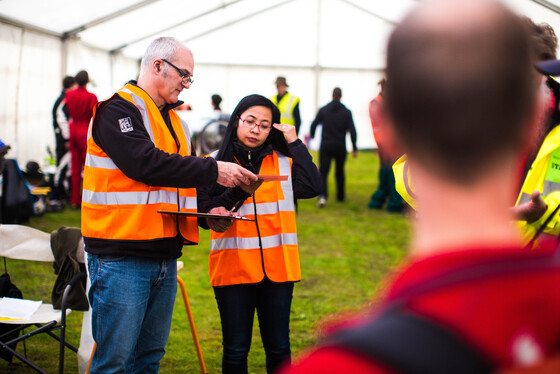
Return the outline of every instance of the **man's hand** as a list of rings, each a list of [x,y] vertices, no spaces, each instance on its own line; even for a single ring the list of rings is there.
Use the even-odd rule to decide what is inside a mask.
[[[358,152],[356,151],[354,151],[352,152],[353,158],[356,158],[358,156]]]
[[[218,169],[218,174],[217,183],[226,187],[232,187],[241,186],[242,188],[245,186],[249,186],[253,183],[257,182],[258,180],[257,176],[248,170],[234,163],[221,161],[217,161]]]
[[[216,232],[224,232],[231,227],[233,223],[233,219],[221,218],[207,218],[207,223],[210,228]],[[223,207],[217,207],[212,209],[207,213],[213,214],[226,215],[237,215],[229,211]]]
[[[526,221],[530,223],[534,222],[541,218],[543,214],[547,211],[547,206],[541,195],[539,190],[535,190],[531,195],[531,201],[527,202],[516,207],[512,208],[515,215],[518,220],[522,220]]]
[[[241,188],[246,192],[252,195],[261,185],[264,181],[260,179],[259,178],[256,182],[252,182],[248,185],[240,185],[240,189]]]

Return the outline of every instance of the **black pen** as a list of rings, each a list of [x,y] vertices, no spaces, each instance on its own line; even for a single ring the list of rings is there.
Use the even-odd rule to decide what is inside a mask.
[[[231,212],[235,212],[243,205],[244,201],[245,200],[241,200],[237,202],[236,202],[233,207],[232,206]]]

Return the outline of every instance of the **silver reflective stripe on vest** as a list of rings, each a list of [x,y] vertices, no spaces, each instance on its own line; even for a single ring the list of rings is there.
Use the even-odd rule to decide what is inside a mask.
[[[545,196],[546,196],[552,192],[559,191],[560,191],[560,183],[553,182],[551,181],[545,180],[544,182],[542,195]]]
[[[184,134],[187,141],[187,144],[190,148],[191,144],[191,139],[190,130],[187,123],[184,121],[179,117],[180,123],[183,129]],[[188,154],[192,154],[193,153],[189,150]]]
[[[288,175],[288,181],[280,181],[282,190],[284,196],[284,200],[268,203],[260,203],[256,204],[257,214],[255,214],[253,204],[247,203],[242,205],[238,212],[242,216],[251,214],[258,215],[271,214],[276,214],[282,211],[294,212],[291,169],[290,164],[290,159],[284,155],[277,153],[278,159],[279,175]],[[260,248],[258,237],[245,238],[241,237],[231,237],[227,238],[221,238],[211,239],[210,250],[233,249],[249,249]],[[297,234],[284,233],[280,234],[261,238],[263,249],[285,245],[297,245]]]
[[[116,170],[118,168],[110,158],[95,156],[92,155],[88,153],[86,156],[85,165],[95,168],[110,169]]]
[[[545,197],[551,193],[553,192],[560,191],[560,183],[545,180],[543,186],[543,191],[541,195]],[[527,203],[531,201],[531,194],[523,193],[522,192],[519,201],[517,205],[519,205]]]
[[[121,91],[130,94],[137,108],[140,112],[142,116],[143,120],[143,124],[150,137],[151,141],[155,144],[155,142],[151,126],[150,118],[148,114],[148,110],[147,109],[146,104],[143,99],[142,99],[133,92],[126,88],[122,88]]]
[[[245,250],[259,248],[259,242],[257,237],[249,238],[244,238],[235,237],[231,238],[212,239],[211,243],[210,250],[238,249]],[[280,234],[261,238],[263,249],[281,246],[282,245],[297,245],[297,234],[293,233],[294,234]]]
[[[517,205],[519,206],[519,205],[527,203],[531,201],[531,196],[530,194],[522,193],[521,192],[521,196]]]
[[[285,199],[274,202],[260,203],[256,204],[257,214],[275,214],[281,211],[294,211],[292,183],[291,171],[289,158],[284,155],[277,153],[279,168],[279,175],[289,175],[288,180],[279,182]],[[238,212],[242,216],[253,214],[255,214],[255,212],[252,204],[247,203],[242,205]]]
[[[281,116],[287,119],[292,120],[294,119],[292,112],[293,107],[292,106],[295,99],[295,96],[290,95],[289,97],[289,101],[287,103],[286,112],[281,113]]]
[[[148,191],[134,192],[96,192],[83,189],[83,200],[84,202],[96,205],[133,205],[156,204],[172,204],[177,205],[177,191],[171,191],[162,190],[146,192]],[[196,197],[181,196],[180,199],[180,207],[186,209],[197,209]]]

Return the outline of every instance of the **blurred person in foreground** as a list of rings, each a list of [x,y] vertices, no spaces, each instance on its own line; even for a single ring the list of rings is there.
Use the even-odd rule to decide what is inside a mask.
[[[92,333],[97,346],[92,359],[91,373],[156,373],[168,339],[177,287],[177,260],[182,254],[182,246],[198,244],[198,219],[174,214],[160,214],[157,210],[197,212],[196,188],[218,183],[228,188],[257,182],[257,176],[236,164],[195,157],[191,148],[190,134],[187,124],[183,122],[173,109],[182,104],[178,97],[182,90],[190,88],[193,81],[194,60],[191,51],[175,38],[162,37],[155,40],[149,45],[142,59],[138,82],[130,81],[110,98],[98,104],[89,130],[82,210],[82,227],[91,283],[89,298],[92,309]]]
[[[558,43],[556,34],[551,26],[545,23],[536,24],[529,18],[522,15],[521,19],[530,35],[530,41],[536,68],[543,75],[539,77],[539,90],[545,101],[532,143],[524,153],[520,155],[520,161],[517,168],[518,177],[515,181],[515,188],[520,191],[515,205],[512,209],[515,218],[524,236],[524,240],[530,246],[538,240],[549,240],[560,234],[560,217],[557,210],[560,199],[560,179],[555,172],[556,168],[556,154],[560,146],[560,112],[559,108],[560,96],[560,84],[552,77],[560,75],[560,62],[555,60]],[[417,210],[415,198],[416,193],[413,181],[409,174],[409,166],[404,155],[393,166],[396,175],[398,192],[413,208]]]
[[[560,339],[560,259],[554,247],[544,247],[537,251],[523,251],[521,236],[512,221],[510,206],[513,196],[519,155],[530,147],[545,102],[538,90],[539,77],[533,69],[529,38],[520,18],[499,3],[486,0],[456,1],[440,0],[415,7],[394,30],[388,44],[384,138],[391,143],[399,143],[407,153],[417,192],[416,201],[421,213],[412,223],[413,231],[407,259],[390,279],[372,310],[359,317],[338,322],[319,345],[283,373],[492,373],[505,369],[545,371],[542,365],[559,363],[548,358],[558,354]]]

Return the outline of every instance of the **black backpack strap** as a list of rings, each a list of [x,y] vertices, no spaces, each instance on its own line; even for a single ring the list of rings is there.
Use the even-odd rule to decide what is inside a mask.
[[[338,331],[325,341],[325,346],[334,346],[350,351],[403,374],[484,374],[493,372],[494,366],[482,354],[466,344],[462,338],[429,319],[402,309],[391,309],[386,311],[380,316],[359,327]]]

